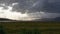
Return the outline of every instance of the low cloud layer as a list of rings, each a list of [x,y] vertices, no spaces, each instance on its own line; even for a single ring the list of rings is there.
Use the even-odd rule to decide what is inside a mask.
[[[49,5],[45,6],[45,4],[44,4],[44,0],[42,0],[42,2],[39,0],[37,2],[36,1],[34,3],[30,3],[30,5],[25,3],[25,4],[20,2],[13,2],[13,3],[6,4],[6,3],[0,3],[0,18],[7,18],[7,19],[11,19],[11,20],[23,20],[23,21],[27,21],[28,20],[44,19],[47,18],[47,19],[50,19],[50,18],[53,19],[54,18],[60,17],[60,13],[59,13],[59,10],[58,10],[59,8],[55,6],[55,4],[48,4],[51,5],[51,6],[48,6]],[[53,8],[51,7],[52,5],[56,7],[53,7]],[[45,8],[41,8],[45,6],[46,7],[46,9]],[[22,4],[24,4],[24,6]],[[58,8],[57,10],[56,8]],[[43,9],[42,11],[41,9]],[[43,3],[41,4],[41,3]],[[41,3],[40,2],[41,2]],[[20,3],[21,3],[21,4]],[[25,4],[26,4],[26,5]],[[44,5],[44,6],[43,6]],[[60,6],[59,6],[60,7]],[[55,9],[56,9],[56,10]],[[57,12],[56,12],[57,11]]]
[[[0,7],[0,18],[5,18],[15,20],[33,20],[40,19],[49,18],[53,18],[60,17],[60,14],[58,13],[51,13],[41,12],[43,11],[32,13],[28,13],[29,10],[25,10],[27,11],[23,14],[21,12],[13,11],[12,10],[13,6],[19,3],[14,3],[10,6],[6,6],[5,4],[1,4],[2,7]],[[9,9],[4,9],[3,5],[4,6],[5,6]]]

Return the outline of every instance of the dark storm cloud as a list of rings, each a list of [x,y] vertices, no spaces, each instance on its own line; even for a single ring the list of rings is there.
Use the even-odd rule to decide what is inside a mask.
[[[7,5],[11,5],[11,4],[16,2],[20,4],[13,6],[13,10],[21,11],[19,10],[22,9],[22,12],[26,12],[23,10],[28,9],[31,7],[32,7],[33,3],[37,1],[38,0],[0,0],[0,3],[5,3]]]
[[[53,13],[51,12],[56,13],[60,13],[60,0],[42,0],[44,1],[39,0],[39,1],[34,2],[37,4],[35,6],[30,9],[38,11],[44,10],[42,11],[46,12],[44,11],[49,12]],[[34,4],[33,3],[33,5],[34,5]]]
[[[29,12],[28,14],[30,17],[36,17],[36,18],[43,19],[47,18],[48,20],[49,18],[57,18],[57,17],[60,17],[60,0],[0,0],[0,4],[5,4],[5,6],[2,5],[2,7],[4,7],[4,9],[8,9],[9,8],[9,9],[12,7],[12,11],[9,11],[9,13],[12,13],[15,17],[19,18],[18,17],[20,18],[21,16],[19,16],[19,14],[21,13],[22,16],[24,16],[24,15],[22,15],[22,13],[21,12],[23,12],[24,13],[28,11]],[[0,10],[0,11],[3,11],[6,13],[8,12],[7,10],[5,10],[5,11],[4,10]],[[13,6],[12,6],[13,3],[19,3]],[[13,14],[13,11],[16,11],[16,13]],[[10,16],[7,14],[8,17]],[[5,11],[7,11],[7,12],[5,12]],[[0,5],[1,8],[1,5]],[[10,6],[8,7],[8,6]],[[19,11],[17,12],[17,11]],[[10,7],[10,8],[9,8]],[[20,13],[19,13],[20,12]],[[30,14],[29,13],[30,13]],[[5,14],[4,14],[5,15]],[[18,15],[18,16],[17,15]],[[37,16],[37,17],[36,17]],[[15,18],[14,18],[15,19]],[[20,19],[19,20],[20,20]]]
[[[26,10],[25,9],[31,10],[29,11],[32,12],[41,11],[41,10],[45,12],[46,11],[47,12],[60,13],[60,0],[0,0],[0,3],[6,3],[6,5],[9,5],[16,2],[19,3],[18,5],[14,6],[13,10],[14,9],[20,11],[20,9]],[[23,10],[23,12],[24,12],[24,11]]]
[[[60,4],[59,0],[58,0],[54,2],[49,1],[51,2],[47,3],[49,4],[45,6],[44,10],[47,10],[47,12],[59,13],[60,13]]]

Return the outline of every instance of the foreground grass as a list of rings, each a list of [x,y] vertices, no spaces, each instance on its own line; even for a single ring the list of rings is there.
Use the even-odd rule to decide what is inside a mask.
[[[6,34],[60,34],[60,22],[41,22],[37,21],[35,22],[29,21],[31,22],[0,22],[0,25],[3,27],[3,31],[4,30]]]

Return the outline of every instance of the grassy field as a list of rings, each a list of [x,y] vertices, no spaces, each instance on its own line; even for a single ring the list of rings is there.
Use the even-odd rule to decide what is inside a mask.
[[[60,22],[43,22],[35,21],[37,22],[29,21],[31,22],[27,21],[29,22],[24,21],[26,22],[0,22],[0,30],[2,31],[1,34],[2,34],[2,32],[5,34],[60,34]]]

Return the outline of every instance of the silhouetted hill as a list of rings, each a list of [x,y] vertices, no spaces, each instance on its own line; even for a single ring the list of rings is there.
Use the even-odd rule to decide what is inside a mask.
[[[32,20],[35,21],[60,21],[60,17],[56,17],[58,18],[48,18],[42,19]],[[21,20],[13,20],[4,18],[0,18],[0,21],[23,21]]]
[[[53,20],[57,21],[60,21],[60,17],[58,17]]]
[[[6,21],[11,19],[1,18],[0,17],[0,21]]]

